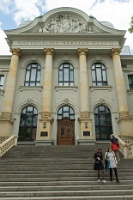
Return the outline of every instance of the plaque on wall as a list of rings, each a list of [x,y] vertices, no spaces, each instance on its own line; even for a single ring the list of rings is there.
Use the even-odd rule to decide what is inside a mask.
[[[41,132],[41,134],[40,135],[45,137],[48,136],[48,132],[44,131],[46,132]]]
[[[90,131],[83,131],[83,136],[90,136]]]

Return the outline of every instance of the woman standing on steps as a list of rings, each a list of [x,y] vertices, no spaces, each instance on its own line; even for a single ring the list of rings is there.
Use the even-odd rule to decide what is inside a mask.
[[[108,148],[107,152],[105,154],[105,160],[106,158],[109,162],[110,177],[110,181],[114,180],[112,178],[112,169],[114,169],[115,174],[116,178],[116,181],[119,183],[118,175],[117,170],[117,163],[118,165],[117,159],[115,154],[112,150],[111,148]]]
[[[100,171],[102,173],[102,177],[103,181],[101,182],[106,183],[105,179],[104,178],[104,166],[102,162],[103,158],[102,151],[102,149],[98,149],[98,150],[94,155],[95,162],[94,163],[94,170],[97,170],[98,172],[98,183],[100,180]]]

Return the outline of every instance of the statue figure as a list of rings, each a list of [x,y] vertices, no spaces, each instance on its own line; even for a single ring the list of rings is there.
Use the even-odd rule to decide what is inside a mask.
[[[61,20],[60,28],[60,32],[70,32],[71,26],[70,21],[67,16],[68,15],[64,15],[62,19]]]

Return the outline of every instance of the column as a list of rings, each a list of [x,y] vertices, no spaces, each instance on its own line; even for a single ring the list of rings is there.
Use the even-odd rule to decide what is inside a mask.
[[[80,114],[81,132],[81,139],[88,139],[92,137],[92,120],[90,119],[89,106],[89,90],[87,70],[87,65],[86,54],[87,56],[88,49],[86,49],[82,48],[78,49],[79,58],[80,74],[80,108],[81,114]]]
[[[52,123],[51,114],[51,106],[52,88],[52,77],[53,59],[54,49],[52,48],[47,48],[43,50],[46,56],[45,59],[45,72],[44,76],[43,91],[43,104],[42,119],[40,121],[40,135],[41,137],[41,132],[45,132],[45,140],[49,140],[51,137],[51,121]],[[43,138],[39,138],[40,140]]]
[[[10,61],[10,66],[7,79],[5,91],[5,94],[3,106],[2,113],[0,121],[0,126],[2,131],[2,135],[9,136],[11,133],[12,123],[13,125],[12,118],[12,111],[14,99],[15,90],[16,86],[17,73],[19,61],[20,53],[20,49],[10,49],[10,51],[12,54],[11,63]],[[3,127],[2,125],[3,122]]]
[[[113,48],[111,52],[112,54],[113,64],[114,68],[115,82],[116,88],[117,98],[119,113],[119,120],[118,122],[120,127],[120,131],[121,135],[131,135],[131,131],[133,134],[133,127],[131,118],[129,117],[129,113],[127,101],[125,89],[123,75],[122,68],[121,64],[120,55],[119,55],[121,51],[120,49],[115,49]]]

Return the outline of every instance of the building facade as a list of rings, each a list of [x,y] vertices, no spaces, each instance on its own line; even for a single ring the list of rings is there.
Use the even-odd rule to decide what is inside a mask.
[[[121,30],[116,30],[109,22],[100,22],[93,17],[88,15],[80,10],[72,8],[58,8],[48,12],[43,16],[37,17],[31,22],[24,22],[18,29],[5,31],[12,56],[0,56],[0,114],[0,124],[1,136],[5,136],[16,135],[21,142],[33,142],[37,144],[71,145],[84,144],[88,144],[93,141],[98,140],[109,140],[110,134],[124,135],[133,136],[133,55],[120,55],[122,49],[125,41],[125,31]]]

